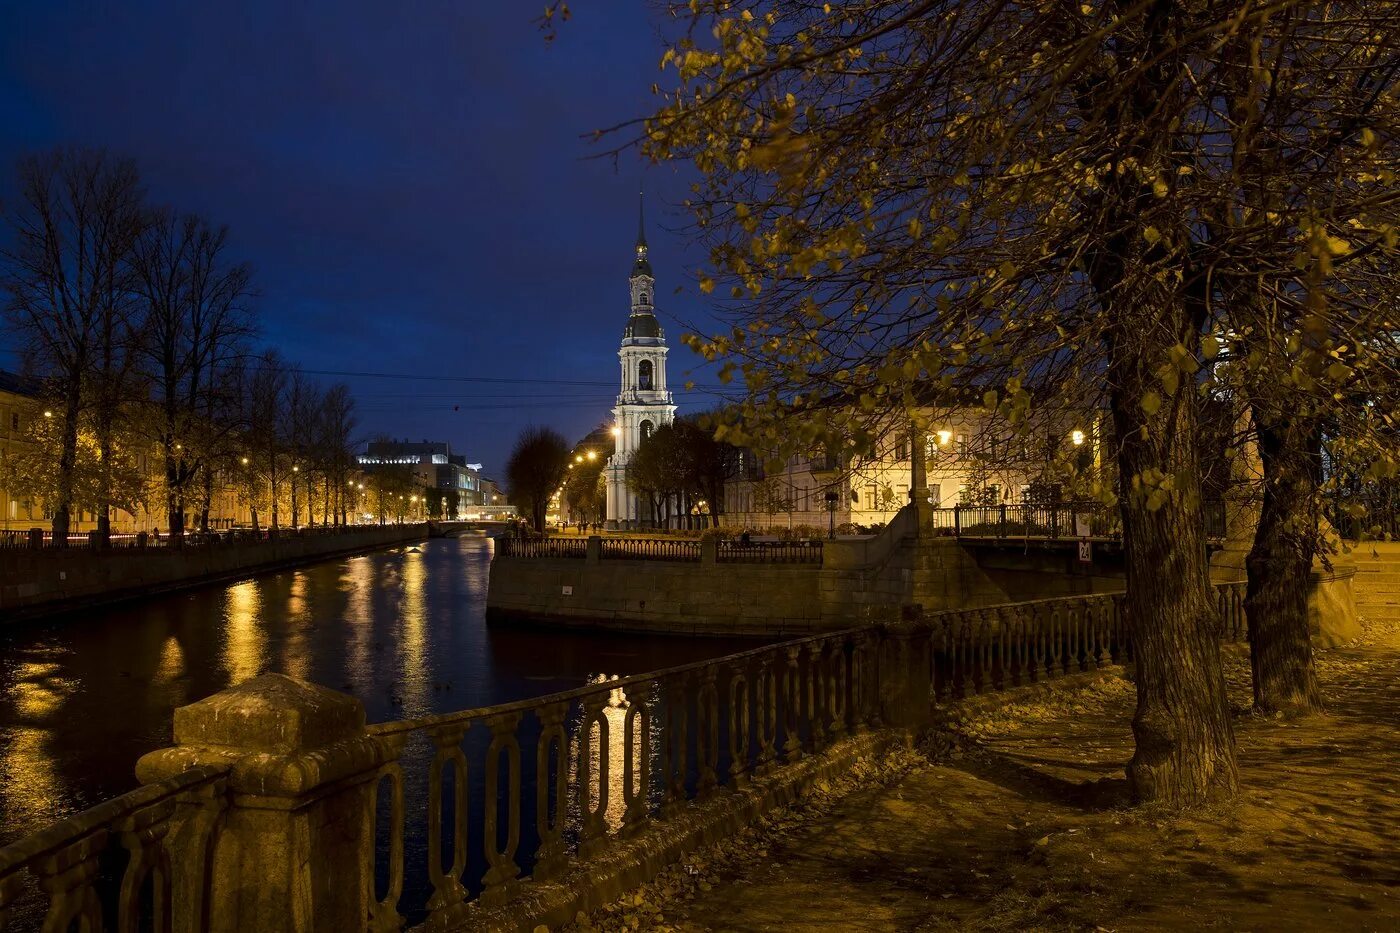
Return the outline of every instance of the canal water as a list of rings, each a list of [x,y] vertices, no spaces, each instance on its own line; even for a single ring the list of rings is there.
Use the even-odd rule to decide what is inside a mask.
[[[567,689],[606,677],[644,672],[754,647],[756,641],[488,628],[483,620],[492,543],[485,538],[441,539],[193,591],[157,596],[141,603],[0,630],[0,844],[137,786],[132,769],[142,753],[170,743],[172,710],[265,672],[280,672],[340,690],[361,699],[371,722],[484,706]]]

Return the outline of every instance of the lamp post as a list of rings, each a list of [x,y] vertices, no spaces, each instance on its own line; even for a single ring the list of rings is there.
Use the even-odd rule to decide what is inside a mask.
[[[825,499],[829,514],[829,527],[828,540],[834,540],[835,534],[835,529],[834,520],[839,498],[839,494],[834,490],[829,490],[825,495]]]

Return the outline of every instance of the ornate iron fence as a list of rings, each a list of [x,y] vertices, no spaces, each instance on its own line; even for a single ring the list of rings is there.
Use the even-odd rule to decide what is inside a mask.
[[[722,563],[776,563],[821,565],[823,557],[823,546],[821,541],[769,541],[744,543],[737,540],[723,540],[717,542],[716,561]]]
[[[1080,530],[1087,530],[1088,537],[1116,539],[1121,537],[1122,529],[1120,511],[1095,502],[1045,506],[1010,504],[983,506],[958,505],[954,507],[932,510],[935,529],[950,531],[957,537],[987,539],[1070,539],[1080,536]],[[1225,536],[1225,504],[1219,500],[1203,503],[1202,519],[1207,538],[1219,539]]]
[[[505,536],[496,539],[496,555],[503,557],[584,559],[587,555],[587,538],[556,538],[522,539]]]
[[[697,562],[701,561],[701,543],[697,540],[658,538],[632,538],[607,536],[601,538],[600,559],[611,559]]]

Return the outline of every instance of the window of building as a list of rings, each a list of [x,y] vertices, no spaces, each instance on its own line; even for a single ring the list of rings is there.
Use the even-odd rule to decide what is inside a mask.
[[[872,484],[865,486],[866,509],[872,511],[876,510],[876,487]]]
[[[644,306],[649,305],[649,297],[647,292],[643,291],[639,293],[639,303]]]
[[[653,423],[649,420],[643,420],[640,425],[640,434],[642,441],[647,440],[651,435],[653,431]]]
[[[653,386],[653,363],[649,360],[642,360],[639,365],[638,370],[638,381],[639,387],[643,390],[650,390]]]
[[[909,459],[909,446],[907,440],[901,440],[896,443],[894,454],[896,461],[902,461]]]

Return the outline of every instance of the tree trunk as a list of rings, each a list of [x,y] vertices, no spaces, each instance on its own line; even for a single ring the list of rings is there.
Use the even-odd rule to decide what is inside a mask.
[[[52,522],[52,535],[55,546],[61,547],[66,544],[71,524],[73,476],[76,460],[80,400],[78,387],[74,385],[69,390],[65,399],[64,423],[57,482],[58,488]]]
[[[1308,598],[1319,523],[1317,493],[1321,471],[1318,434],[1299,419],[1269,418],[1255,411],[1255,424],[1264,477],[1262,506],[1253,544],[1246,561],[1248,580],[1245,607],[1249,630],[1255,708],[1263,712],[1296,715],[1318,711],[1321,705],[1308,624]]]
[[[1150,413],[1141,404],[1145,396],[1164,391],[1154,374],[1176,343],[1191,339],[1192,328],[1183,311],[1169,330],[1160,319],[1180,304],[1167,290],[1149,286],[1143,289],[1124,289],[1116,311],[1120,323],[1111,336],[1109,358],[1120,489],[1127,591],[1123,603],[1131,640],[1138,700],[1132,725],[1137,747],[1126,771],[1135,800],[1179,806],[1192,805],[1235,794],[1238,785],[1234,739],[1220,657],[1220,618],[1209,582],[1196,453],[1196,395],[1190,380]]]

